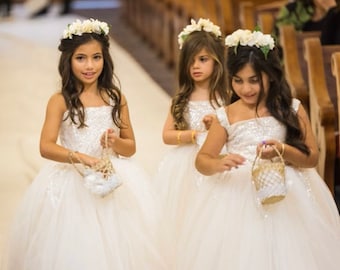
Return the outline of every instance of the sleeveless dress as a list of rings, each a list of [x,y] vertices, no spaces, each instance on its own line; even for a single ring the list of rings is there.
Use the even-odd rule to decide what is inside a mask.
[[[246,158],[246,164],[227,172],[216,174],[205,179],[201,186],[201,195],[196,198],[200,203],[196,208],[191,210],[190,214],[184,222],[178,251],[177,270],[205,270],[209,269],[220,270],[300,270],[304,269],[313,270],[338,270],[340,266],[340,223],[338,210],[329,189],[314,168],[302,169],[286,165],[285,172],[286,176],[287,194],[283,200],[271,205],[261,205],[258,201],[251,178],[251,168],[256,155],[256,147],[262,140],[271,139],[284,140],[286,132],[285,127],[274,118],[270,116],[242,121],[230,124],[225,109],[221,108],[217,110],[218,119],[228,134],[227,148],[229,153],[238,153]],[[292,106],[296,112],[300,102],[294,98]]]
[[[182,222],[188,212],[191,208],[191,203],[195,197],[195,193],[199,191],[200,184],[205,177],[197,171],[194,164],[197,153],[200,147],[203,143],[207,135],[207,131],[203,122],[204,116],[211,114],[216,115],[216,110],[207,99],[206,101],[189,101],[184,114],[184,117],[188,124],[188,129],[199,131],[197,134],[196,144],[182,144],[169,149],[161,161],[155,176],[155,182],[162,204],[164,213],[163,217],[164,227],[168,229],[168,233],[169,253],[172,249],[172,256],[175,256],[179,234],[182,227]]]
[[[153,191],[150,186],[150,177],[132,159],[115,156],[111,158],[115,169],[124,182],[112,193],[103,198],[93,194],[84,187],[82,178],[71,164],[49,161],[40,171],[25,194],[12,227],[8,253],[8,270],[73,270],[77,269],[86,270],[138,270],[165,269],[165,263],[162,257],[162,244],[158,236],[159,212]],[[89,107],[85,109],[87,127],[79,129],[68,119],[62,123],[59,136],[61,145],[69,149],[100,157],[102,149],[99,140],[100,136],[109,128],[113,128],[119,135],[119,130],[112,121],[110,105],[99,107]]]

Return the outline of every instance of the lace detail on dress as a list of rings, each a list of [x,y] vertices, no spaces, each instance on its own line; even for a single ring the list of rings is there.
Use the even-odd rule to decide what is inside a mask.
[[[226,128],[226,127],[230,125],[229,124],[225,109],[226,108],[222,107],[216,110],[217,117],[221,125],[222,126]]]
[[[292,102],[292,106],[291,106],[295,112],[297,112],[301,102],[299,102],[301,101],[295,98],[293,98]]]
[[[255,158],[256,154],[256,148],[258,144],[264,140],[275,139],[280,141],[284,141],[286,133],[284,125],[279,122],[272,116],[267,117],[255,118],[234,123],[230,124],[226,113],[224,108],[220,108],[216,110],[217,116],[221,124],[226,130],[228,134],[228,141],[226,145],[229,153],[237,153],[242,155],[246,158],[248,162],[252,162]]]
[[[296,169],[299,175],[299,179],[301,179],[301,180],[305,186],[307,194],[311,201],[315,203],[316,202],[315,199],[311,185],[311,181],[310,176],[309,169],[297,168]]]
[[[59,205],[64,193],[66,184],[68,180],[64,177],[58,177],[58,175],[63,175],[67,169],[71,166],[67,164],[55,164],[51,170],[49,171],[51,172],[48,176],[49,180],[48,185],[46,191],[48,198],[49,198],[53,208],[56,209]],[[60,180],[63,179],[62,181]]]
[[[212,114],[216,114],[216,110],[212,106],[210,102],[208,101],[189,101],[184,116],[185,119],[189,125],[189,129],[197,130],[202,132],[206,130],[205,126],[202,120],[207,115]]]
[[[112,107],[108,106],[102,106],[98,107],[91,107],[85,108],[85,122],[87,127],[82,128],[78,128],[78,126],[72,123],[71,119],[69,118],[62,123],[60,131],[60,141],[63,146],[74,151],[79,151],[91,155],[96,156],[100,156],[102,148],[100,144],[100,137],[108,128],[113,128],[115,132],[119,135],[120,129],[114,125],[111,115]]]

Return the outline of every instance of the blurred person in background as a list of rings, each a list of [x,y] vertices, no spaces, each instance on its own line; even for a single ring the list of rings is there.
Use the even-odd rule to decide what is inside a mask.
[[[329,9],[326,19],[325,19],[323,27],[321,33],[321,42],[323,45],[327,45],[340,44],[340,0],[336,0],[336,5]]]
[[[33,13],[33,14],[29,17],[34,18],[46,15],[49,11],[53,3],[53,1],[46,1],[46,4],[43,4],[43,6]],[[63,0],[62,3],[62,7],[59,14],[61,15],[65,15],[70,13],[71,11],[71,4],[72,0]]]
[[[0,17],[10,17],[11,13],[11,0],[0,0]]]

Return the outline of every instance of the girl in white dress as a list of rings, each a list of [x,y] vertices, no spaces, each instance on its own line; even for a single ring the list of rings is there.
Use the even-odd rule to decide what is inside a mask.
[[[121,92],[114,71],[113,62],[109,53],[109,29],[106,23],[91,19],[83,21],[78,20],[68,26],[59,45],[60,55],[59,70],[62,80],[62,90],[51,97],[48,103],[40,140],[40,152],[43,157],[51,160],[39,173],[25,194],[14,223],[9,244],[7,270],[73,270],[77,269],[88,270],[152,270],[167,269],[161,255],[162,250],[158,236],[159,214],[152,190],[149,185],[150,179],[143,169],[128,158],[134,154],[136,149],[134,135],[130,120],[127,101]],[[83,176],[76,170],[84,171],[85,166],[93,168],[98,167],[103,149],[106,145],[115,171],[119,175],[120,185],[107,194],[96,194],[85,185]]]
[[[185,222],[181,238],[182,242],[178,264],[178,270],[204,270],[208,269],[221,270],[299,270],[303,269],[314,270],[337,270],[340,266],[340,223],[338,210],[329,189],[314,168],[318,161],[318,149],[307,114],[299,100],[293,98],[285,78],[276,47],[271,36],[265,35],[258,31],[238,30],[226,38],[226,44],[228,48],[227,65],[230,87],[233,94],[233,103],[217,111],[217,119],[213,121],[206,140],[197,156],[196,167],[202,173],[209,176],[204,183],[205,198],[210,195],[208,200],[197,209],[192,211],[197,215]],[[262,204],[252,180],[252,167],[255,157],[262,148],[262,160],[271,160],[282,156],[285,163],[285,176],[286,196],[281,200],[271,204]],[[219,153],[226,142],[229,154],[220,159]]]
[[[155,179],[164,209],[164,218],[165,226],[169,228],[170,246],[174,252],[177,248],[178,235],[181,228],[182,221],[190,207],[191,198],[199,188],[203,175],[198,173],[194,166],[194,161],[200,146],[204,140],[211,121],[211,115],[215,115],[215,109],[225,104],[227,98],[225,72],[225,49],[219,27],[206,19],[199,19],[198,22],[192,20],[190,25],[187,25],[179,35],[180,54],[178,72],[178,89],[172,100],[171,107],[163,128],[163,140],[165,144],[174,145],[165,155],[156,174]]]

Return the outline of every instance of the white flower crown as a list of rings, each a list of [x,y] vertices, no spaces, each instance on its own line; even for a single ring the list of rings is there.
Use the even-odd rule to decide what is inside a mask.
[[[275,44],[274,40],[272,36],[268,34],[263,34],[261,31],[255,30],[252,32],[249,30],[245,30],[239,29],[234,32],[230,35],[228,35],[225,39],[225,45],[229,47],[235,47],[235,53],[237,52],[237,48],[239,45],[244,46],[250,46],[250,47],[254,46],[258,48],[264,53],[265,57],[267,57],[268,52],[274,48]]]
[[[108,35],[109,31],[109,27],[107,23],[106,22],[102,22],[91,18],[83,21],[81,21],[78,19],[74,22],[68,25],[66,30],[64,30],[63,35],[63,39],[72,39],[73,35],[77,35],[80,36],[85,33],[94,33],[99,34]]]
[[[204,19],[200,18],[197,23],[194,19],[191,19],[191,24],[186,26],[183,30],[178,36],[178,40],[179,48],[181,49],[185,40],[189,34],[190,35],[193,32],[198,31],[202,31],[209,32],[213,33],[216,37],[220,37],[222,35],[220,29],[220,27],[214,24],[208,19]]]

